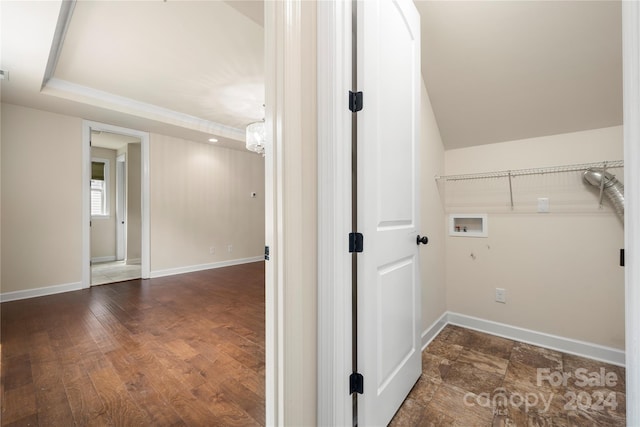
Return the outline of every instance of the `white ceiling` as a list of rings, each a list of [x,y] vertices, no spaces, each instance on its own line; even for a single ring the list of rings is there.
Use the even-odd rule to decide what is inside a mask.
[[[444,143],[448,149],[613,126],[622,124],[622,86],[621,3],[617,1],[417,1],[422,27],[422,71]]]
[[[2,101],[78,116],[87,119],[204,142],[215,134],[219,145],[242,149],[245,124],[262,119],[264,98],[262,2],[238,0],[222,1],[76,1],[57,56],[56,29],[64,28],[64,19],[58,23],[62,1],[6,1],[1,1],[2,47],[0,68],[10,71],[10,79],[0,83]],[[422,18],[422,70],[446,149],[618,125],[622,123],[620,1],[415,1]],[[57,58],[57,67],[46,65]]]
[[[218,145],[244,150],[244,126],[264,118],[264,46],[263,27],[259,22],[263,5],[261,1],[133,1],[75,2],[69,14],[60,13],[63,2],[2,1],[2,69],[9,70],[10,80],[2,82],[2,101],[73,115],[96,121],[205,142],[215,136]],[[56,45],[56,39],[66,23],[63,42]],[[46,64],[52,61],[56,64],[49,72]]]

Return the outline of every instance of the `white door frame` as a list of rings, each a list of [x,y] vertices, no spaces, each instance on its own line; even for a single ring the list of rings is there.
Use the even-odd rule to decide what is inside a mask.
[[[352,114],[347,107],[347,93],[351,90],[352,64],[352,1],[320,1],[318,5],[318,42],[317,46],[318,70],[317,94],[318,98],[318,314],[318,368],[317,372],[318,390],[318,425],[346,426],[352,423],[352,398],[349,394],[349,376],[352,371],[352,267],[347,238],[351,231],[352,203],[351,126]]]
[[[345,218],[350,218],[350,153],[344,149],[350,137],[350,117],[345,118],[341,111],[350,83],[351,71],[349,65],[351,44],[350,1],[318,1],[318,53],[318,205],[318,387],[318,425],[351,425],[351,399],[346,390],[346,377],[351,365],[351,345],[344,332],[351,330],[351,306],[350,285],[351,265],[340,256],[345,244],[344,233],[349,232],[350,224]],[[622,1],[623,35],[625,183],[625,230],[626,264],[625,271],[626,293],[626,371],[627,425],[640,425],[640,255],[640,182],[640,3],[635,1]]]
[[[277,23],[275,6],[267,1],[264,6],[265,58],[265,135],[266,139],[265,150],[265,244],[269,249],[270,254],[269,259],[265,261],[265,393],[266,425],[274,426],[280,424],[283,409],[282,382],[283,373],[282,348],[279,338],[282,334],[281,323],[281,309],[278,303],[282,297],[278,280],[278,268],[277,261],[278,243],[277,238],[279,213],[276,195],[277,183],[276,172],[278,168],[274,148],[277,135],[274,124],[276,112],[273,101],[277,96],[277,91],[282,89],[276,87],[277,76],[276,61],[273,55],[278,52],[278,44],[276,40],[276,27]]]
[[[625,319],[626,367],[626,425],[640,425],[640,255],[640,183],[640,3],[636,1],[622,1],[623,47],[623,109],[624,117],[625,205]]]
[[[265,53],[266,107],[265,200],[266,218],[265,243],[270,249],[270,258],[265,268],[266,322],[266,425],[314,425],[317,417],[316,357],[317,301],[317,172],[316,41],[316,21],[317,3],[305,0],[265,1]]]
[[[127,233],[126,228],[127,224],[126,187],[126,157],[124,153],[116,156],[116,260],[118,261],[126,259],[126,251],[127,247],[126,242],[126,237]]]
[[[91,216],[90,211],[90,203],[91,151],[90,142],[92,130],[110,132],[139,138],[141,142],[142,169],[141,173],[142,219],[141,274],[143,279],[148,279],[150,275],[150,241],[149,236],[150,232],[149,201],[149,133],[140,131],[91,121],[83,120],[82,130],[82,259],[82,288],[89,288],[91,284],[90,257],[90,240],[91,236],[90,227]]]

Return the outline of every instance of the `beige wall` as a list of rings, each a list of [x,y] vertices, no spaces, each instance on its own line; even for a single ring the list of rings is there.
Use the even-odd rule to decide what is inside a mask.
[[[141,260],[142,236],[142,218],[141,214],[142,210],[141,171],[141,143],[128,143],[126,150],[126,174],[127,196],[126,228],[127,234],[126,239],[127,243],[126,248],[126,257],[127,263],[139,263]]]
[[[583,184],[578,172],[515,178],[513,184],[515,210],[509,210],[508,181],[492,179],[481,183],[468,181],[441,186],[447,212],[464,211],[478,213],[488,212],[489,238],[447,237],[446,255],[447,305],[450,311],[565,337],[617,348],[624,349],[624,271],[618,264],[619,251],[624,245],[622,224],[609,207],[598,209],[597,192]],[[446,174],[458,174],[616,160],[623,159],[622,127],[609,128],[447,151],[445,155]],[[537,197],[550,197],[551,213],[536,213]],[[494,301],[496,287],[507,289],[507,304],[502,304]],[[617,175],[622,179],[622,170],[616,170]]]
[[[443,174],[444,168],[444,149],[429,97],[423,81],[422,87],[421,126],[420,166],[421,180],[421,219],[420,234],[428,236],[429,244],[420,248],[421,277],[422,289],[422,323],[423,331],[430,327],[447,309],[446,304],[445,271],[443,267],[445,262],[445,234],[442,226],[445,216],[438,189],[434,176]]]
[[[227,149],[161,135],[152,134],[150,140],[150,158],[151,272],[250,257],[262,256],[264,249],[264,158],[253,153]],[[250,198],[250,192],[256,192],[257,198]],[[215,254],[210,253],[210,247],[215,247]],[[233,245],[232,252],[227,251],[229,245]]]
[[[108,217],[92,217],[91,222],[91,259],[111,257],[115,260],[116,252],[116,173],[116,151],[109,149],[98,147],[91,147],[91,157],[105,159],[109,160],[109,180],[108,184],[109,206],[109,213]]]
[[[56,285],[81,284],[82,198],[82,119],[2,103],[1,210],[1,250],[2,256],[1,293],[23,291]],[[217,148],[209,145],[152,134],[150,147],[151,195],[151,271],[180,268],[228,260],[262,256],[264,243],[264,171],[263,158],[248,152]],[[216,246],[215,254],[209,254],[209,246]],[[233,245],[233,253],[226,252],[229,244]],[[257,198],[249,198],[252,191],[257,193]],[[116,209],[114,200],[110,208]],[[41,198],[33,197],[37,192]]]
[[[2,104],[2,177],[1,226],[2,264],[1,293],[65,284],[78,283],[81,279],[81,201],[81,161],[82,121],[78,118],[64,116],[8,104]]]

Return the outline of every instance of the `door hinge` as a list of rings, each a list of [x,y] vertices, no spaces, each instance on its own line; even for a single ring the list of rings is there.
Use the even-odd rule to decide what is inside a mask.
[[[363,93],[360,91],[357,92],[349,91],[349,110],[353,112],[357,112],[363,109]]]
[[[357,252],[363,252],[363,234],[355,232],[351,232],[353,233],[349,233],[349,251],[350,253]]]
[[[619,262],[620,266],[623,267],[625,266],[625,249],[620,249],[620,253]]]
[[[350,387],[350,393],[348,394],[352,394],[356,392],[360,394],[363,394],[363,378],[362,374],[355,372],[350,375],[349,379]]]
[[[265,246],[264,258],[265,260],[269,260],[270,258],[269,259],[270,251],[269,246]]]

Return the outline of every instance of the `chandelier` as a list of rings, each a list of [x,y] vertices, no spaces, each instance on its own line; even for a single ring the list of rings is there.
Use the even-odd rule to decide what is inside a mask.
[[[259,121],[248,124],[246,128],[246,149],[253,152],[264,155],[265,145],[265,121]]]

